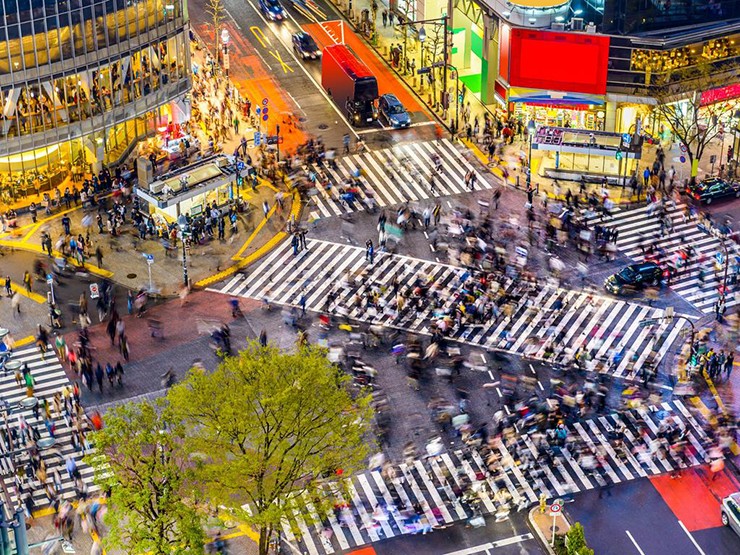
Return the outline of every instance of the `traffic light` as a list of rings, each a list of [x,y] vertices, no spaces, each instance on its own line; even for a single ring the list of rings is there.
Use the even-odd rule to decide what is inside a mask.
[[[672,322],[675,314],[674,307],[670,306],[666,308],[664,315],[665,318],[669,323]]]
[[[618,149],[615,154],[616,161],[617,160],[621,160],[623,157],[623,153],[621,149]]]
[[[728,161],[732,161],[734,158],[734,147],[735,146],[732,145],[728,146],[727,155],[727,157]]]

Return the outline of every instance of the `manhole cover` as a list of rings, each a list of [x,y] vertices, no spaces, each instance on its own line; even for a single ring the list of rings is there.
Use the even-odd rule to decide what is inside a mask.
[[[326,124],[319,124],[318,127],[319,129],[324,130],[328,129],[330,127]]]
[[[130,279],[134,279],[138,276],[137,275],[136,273],[129,273],[128,275],[127,273],[127,278]]]

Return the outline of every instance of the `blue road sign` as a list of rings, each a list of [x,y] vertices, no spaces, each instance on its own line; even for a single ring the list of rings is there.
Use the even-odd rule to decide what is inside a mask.
[[[257,107],[255,111],[255,113],[259,116],[261,113],[261,108],[259,107]]]
[[[631,142],[631,135],[630,135],[627,133],[626,133],[622,135],[622,141],[625,145],[629,145]]]
[[[261,133],[257,131],[254,134],[254,145],[255,147],[260,146],[261,138]]]
[[[269,118],[268,114],[264,114],[262,118],[264,120],[262,121],[267,121]]]

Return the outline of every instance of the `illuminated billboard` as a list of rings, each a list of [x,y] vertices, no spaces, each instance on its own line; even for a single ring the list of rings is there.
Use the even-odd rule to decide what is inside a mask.
[[[597,94],[605,94],[609,53],[609,36],[586,33],[542,31],[512,28],[510,39],[509,85],[514,86],[557,91]]]

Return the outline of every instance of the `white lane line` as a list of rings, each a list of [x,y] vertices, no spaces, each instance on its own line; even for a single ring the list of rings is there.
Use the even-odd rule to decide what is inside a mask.
[[[626,533],[629,538],[630,539],[640,555],[645,555],[644,551],[643,551],[630,532],[630,531],[626,530]]]
[[[689,538],[697,550],[701,555],[706,555],[695,539],[683,523],[679,520],[678,522],[681,527]]]

